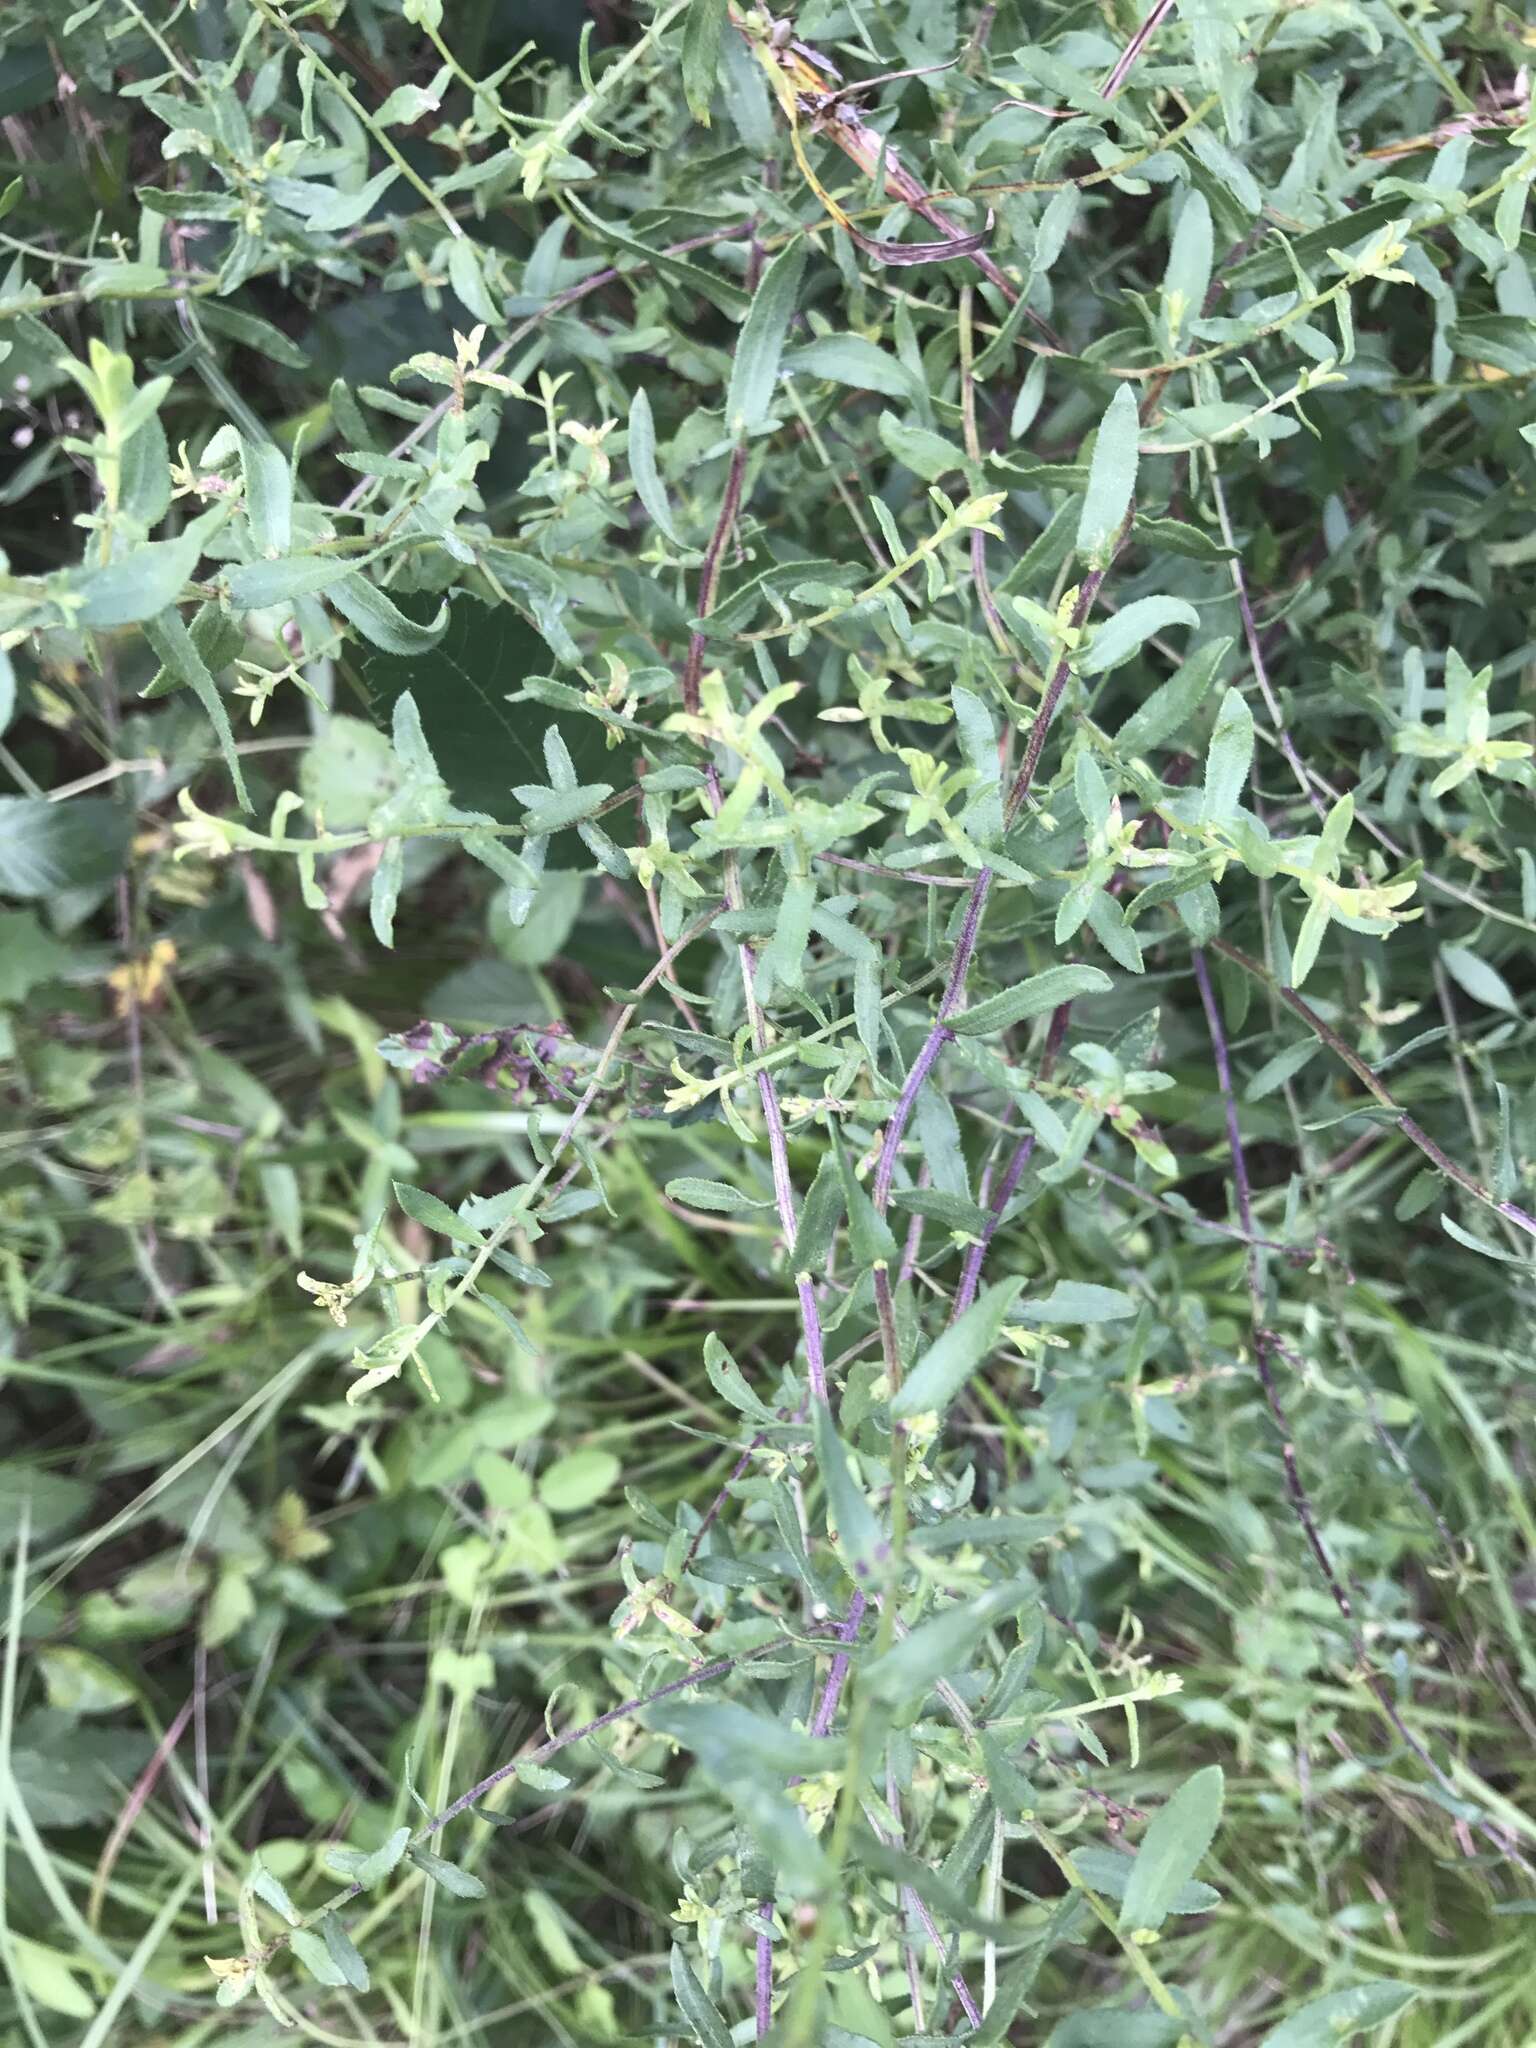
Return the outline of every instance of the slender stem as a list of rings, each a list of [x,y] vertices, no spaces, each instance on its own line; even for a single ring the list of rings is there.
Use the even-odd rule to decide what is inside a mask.
[[[1004,1175],[993,1192],[982,1237],[968,1249],[951,1310],[951,1321],[959,1318],[975,1299],[984,1260],[1003,1217],[1018,1188],[1033,1152],[1035,1136],[1032,1130],[1019,1139]],[[1059,1006],[1053,1013],[1037,1074],[1037,1081],[1043,1083],[1048,1080],[1068,1028],[1071,1002]]]
[[[723,556],[733,533],[741,505],[748,450],[743,440],[732,451],[721,509],[705,555],[700,582],[697,617],[704,621],[714,608]],[[699,688],[707,642],[704,632],[697,629],[691,636],[682,679],[682,693],[685,713],[696,714],[699,708]]]
[[[1536,1218],[1512,1201],[1500,1199],[1469,1171],[1445,1152],[1399,1104],[1368,1064],[1294,989],[1281,985],[1265,966],[1231,943],[1217,938],[1211,942],[1214,949],[1273,991],[1351,1071],[1381,1108],[1391,1113],[1398,1129],[1436,1168],[1474,1198],[1530,1236],[1536,1239]]]

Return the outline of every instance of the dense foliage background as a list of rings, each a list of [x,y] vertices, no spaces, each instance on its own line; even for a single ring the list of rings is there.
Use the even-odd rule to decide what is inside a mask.
[[[808,0],[791,22],[730,0],[11,1],[0,17],[0,1058],[0,1514],[8,1614],[0,1682],[0,2034],[7,2043],[401,2042],[1044,2043],[1059,2047],[1526,2044],[1536,2029],[1536,1525],[1532,1511],[1532,497],[1536,352],[1526,25],[1500,0],[1156,0]]]

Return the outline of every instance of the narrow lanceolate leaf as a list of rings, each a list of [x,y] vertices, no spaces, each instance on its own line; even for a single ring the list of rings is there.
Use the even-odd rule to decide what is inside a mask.
[[[1157,1931],[1212,1844],[1221,1816],[1225,1781],[1220,1766],[1209,1766],[1188,1778],[1153,1818],[1147,1828],[1127,1884],[1119,1918],[1120,1929],[1130,1934]]]
[[[674,1994],[679,2008],[700,2048],[732,2048],[732,2036],[723,2019],[708,1997],[689,1965],[681,1945],[674,1945],[671,1954],[671,1974]]]
[[[885,1546],[878,1522],[854,1476],[847,1449],[839,1437],[829,1409],[821,1401],[814,1404],[813,1422],[818,1460],[838,1552],[850,1573],[862,1583],[872,1579],[884,1555]]]
[[[1251,766],[1254,749],[1254,729],[1252,715],[1241,693],[1231,688],[1225,694],[1207,755],[1200,822],[1209,826],[1231,823],[1241,802]]]
[[[1078,526],[1077,547],[1093,567],[1105,566],[1130,507],[1137,474],[1139,417],[1136,398],[1129,384],[1119,386],[1100,423],[1090,464],[1088,484]]]
[[[772,1199],[755,1199],[730,1184],[704,1178],[681,1176],[666,1182],[665,1192],[670,1199],[694,1208],[724,1213],[772,1207]]]
[[[292,542],[292,482],[287,458],[274,443],[244,436],[240,439],[246,516],[255,544],[263,556],[272,557],[287,554]]]
[[[144,635],[165,668],[191,688],[200,701],[213,726],[241,808],[249,813],[253,807],[246,789],[232,729],[223,700],[178,611],[168,606],[158,617],[143,621]]]
[[[643,388],[636,391],[630,409],[628,446],[630,469],[641,504],[653,523],[673,545],[682,546],[681,541],[673,525],[665,491],[656,464],[656,448],[654,424],[649,398]]]
[[[1168,347],[1176,348],[1190,321],[1200,316],[1210,283],[1213,255],[1212,219],[1208,203],[1199,189],[1191,189],[1183,201],[1172,240],[1163,289],[1163,311]]]
[[[1022,1283],[1015,1279],[993,1283],[922,1355],[891,1402],[891,1415],[898,1419],[931,1413],[942,1414],[997,1342]]]
[[[1259,2048],[1330,2048],[1399,2015],[1419,1995],[1417,1987],[1393,1980],[1377,1979],[1363,1982],[1309,2002],[1264,2036]]]
[[[894,1707],[922,1698],[938,1678],[964,1668],[972,1650],[986,1632],[1026,1607],[1038,1604],[1039,1590],[1031,1580],[1017,1580],[996,1586],[929,1619],[867,1667],[862,1678],[875,1697]]]
[[[1086,965],[1064,964],[1043,971],[948,1019],[949,1028],[960,1036],[984,1036],[1083,997],[1105,993],[1114,986],[1110,976],[1100,969]]]
[[[465,1899],[480,1899],[485,1897],[487,1888],[481,1879],[457,1865],[421,1849],[413,1848],[409,1852],[409,1860],[435,1884],[454,1897]]]
[[[728,12],[728,0],[691,0],[683,32],[682,73],[685,100],[695,119],[706,125],[710,123],[710,106],[719,70],[722,39]]]
[[[393,1185],[396,1199],[406,1213],[425,1228],[462,1244],[478,1249],[482,1242],[480,1234],[437,1197],[425,1190],[397,1180]]]
[[[768,419],[790,321],[794,315],[805,258],[805,244],[797,238],[766,266],[736,343],[725,407],[727,431],[737,438],[761,432]]]
[[[1229,637],[1207,642],[1190,654],[1178,670],[1155,690],[1131,713],[1116,735],[1116,751],[1130,758],[1144,753],[1179,734],[1207,694],[1233,643]]]
[[[1199,624],[1199,614],[1189,602],[1167,596],[1154,596],[1136,600],[1112,615],[1093,634],[1087,652],[1079,665],[1084,675],[1105,673],[1132,657],[1147,640],[1177,624],[1192,626]]]

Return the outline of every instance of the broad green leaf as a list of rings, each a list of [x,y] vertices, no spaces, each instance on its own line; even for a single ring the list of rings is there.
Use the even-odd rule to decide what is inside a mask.
[[[399,1864],[410,1841],[411,1829],[403,1826],[393,1831],[379,1848],[373,1851],[362,1851],[338,1847],[327,1848],[323,1860],[334,1874],[366,1891],[374,1890],[384,1882]]]
[[[329,1947],[322,1937],[307,1929],[294,1930],[289,1937],[289,1945],[303,1966],[318,1983],[329,1988],[340,1988],[349,1982],[348,1976],[333,1958]]]
[[[1153,1817],[1144,1834],[1124,1895],[1118,1922],[1122,1930],[1131,1934],[1157,1931],[1210,1848],[1221,1819],[1225,1779],[1219,1766],[1208,1766],[1189,1777]]]
[[[1447,971],[1463,990],[1478,1003],[1516,1017],[1520,1015],[1519,1005],[1503,976],[1479,954],[1464,946],[1448,944],[1440,947],[1440,957]]]
[[[1136,397],[1129,384],[1121,384],[1101,419],[1090,463],[1087,488],[1078,524],[1077,547],[1093,567],[1105,567],[1131,504],[1137,474],[1139,417]]]
[[[1022,1283],[1016,1279],[990,1284],[968,1310],[923,1353],[890,1403],[890,1413],[898,1419],[931,1413],[942,1414],[999,1339]]]
[[[622,1468],[619,1460],[612,1452],[597,1448],[586,1448],[566,1453],[540,1475],[538,1485],[539,1499],[554,1513],[572,1513],[589,1506],[611,1490],[620,1478]]]
[[[806,253],[804,241],[797,237],[766,265],[737,339],[725,404],[726,428],[733,437],[751,436],[765,427],[776,386],[787,332],[795,310]]]
[[[193,521],[177,539],[123,548],[109,565],[62,570],[47,579],[46,589],[73,622],[83,627],[108,628],[141,622],[162,612],[180,597],[199,563],[207,538],[225,516],[220,508]]]
[[[1124,1897],[1135,1868],[1135,1857],[1111,1849],[1089,1846],[1072,1848],[1074,1866],[1086,1883],[1103,1897],[1118,1900]],[[1191,1915],[1209,1912],[1221,1903],[1221,1894],[1210,1885],[1192,1879],[1175,1896],[1168,1910],[1174,1915]]]
[[[116,877],[132,832],[132,811],[108,798],[86,796],[53,803],[41,798],[0,796],[0,895],[21,899],[52,898],[67,890],[103,888]]]
[[[1309,2002],[1264,2036],[1259,2048],[1335,2048],[1337,2044],[1399,2015],[1419,1996],[1417,1987],[1392,1980],[1370,1980]]]
[[[935,482],[943,476],[964,469],[966,462],[964,451],[924,426],[898,420],[894,414],[885,411],[880,414],[879,427],[882,442],[892,457],[927,482]]]
[[[897,358],[862,337],[844,334],[823,336],[790,350],[783,359],[784,373],[821,378],[859,390],[874,391],[891,398],[907,399],[913,396],[913,380]]]
[[[949,1028],[961,1037],[985,1036],[1083,997],[1108,992],[1115,984],[1103,970],[1090,966],[1065,964],[1047,969],[948,1019]]]
[[[1176,624],[1191,626],[1199,624],[1199,614],[1192,605],[1180,599],[1159,596],[1138,599],[1111,615],[1093,634],[1080,664],[1081,672],[1090,675],[1106,673],[1132,657],[1148,639]]]
[[[291,550],[293,493],[288,459],[274,443],[246,435],[240,438],[245,510],[253,539],[262,556],[275,557],[286,555]]]

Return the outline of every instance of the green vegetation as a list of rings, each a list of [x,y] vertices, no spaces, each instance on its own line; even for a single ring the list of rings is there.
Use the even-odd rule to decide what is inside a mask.
[[[1498,0],[1134,5],[1134,0],[807,0],[791,22],[738,0],[12,0],[0,15],[0,1379],[0,2040],[9,2048],[391,2043],[1304,2048],[1366,2034],[1391,2048],[1523,2048],[1536,2034],[1536,1516],[1531,1503],[1536,855],[1530,706],[1536,343],[1528,29]]]

